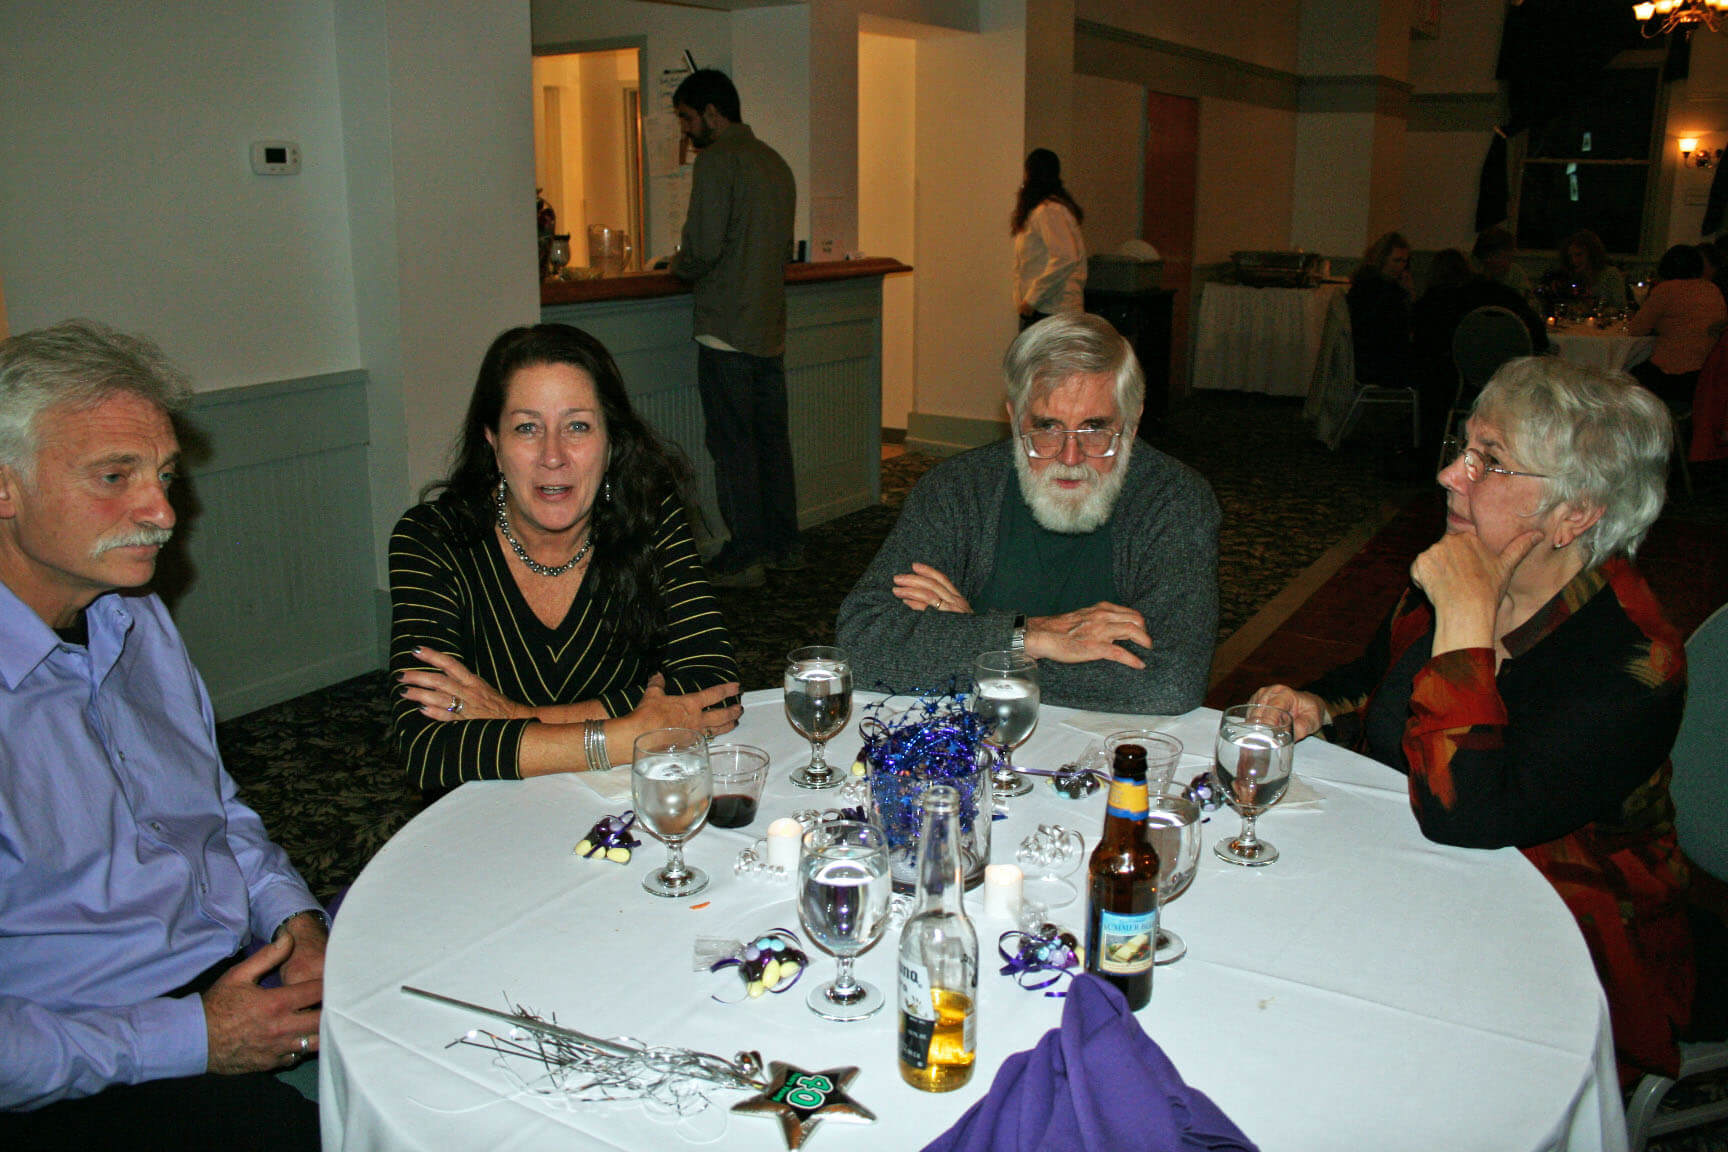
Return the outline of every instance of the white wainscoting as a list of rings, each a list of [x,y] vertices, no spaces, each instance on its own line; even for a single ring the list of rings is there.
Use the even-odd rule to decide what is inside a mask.
[[[158,586],[166,597],[222,719],[243,714],[381,666],[373,599],[374,569],[368,495],[366,374],[354,371],[199,394],[186,420],[188,479],[178,499],[181,527],[160,566]]]
[[[789,414],[800,524],[806,528],[878,503],[880,494],[881,278],[866,278],[790,286],[788,293],[788,332],[785,358]],[[604,343],[617,361],[638,412],[688,455],[694,469],[698,502],[711,538],[725,535],[716,505],[712,461],[704,445],[703,423],[696,383],[696,346],[691,337],[691,300],[687,294],[660,298],[549,306],[542,309],[542,320],[578,325]]]

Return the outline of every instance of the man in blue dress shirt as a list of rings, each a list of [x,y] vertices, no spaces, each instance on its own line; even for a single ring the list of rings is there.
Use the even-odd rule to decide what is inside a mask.
[[[168,497],[180,454],[171,416],[189,399],[187,385],[152,344],[88,322],[69,322],[0,342],[0,1146],[317,1148],[317,1108],[272,1075],[316,1050],[327,928],[318,904],[220,764],[210,699],[161,600],[144,590],[177,519]],[[259,986],[273,972],[281,986]]]

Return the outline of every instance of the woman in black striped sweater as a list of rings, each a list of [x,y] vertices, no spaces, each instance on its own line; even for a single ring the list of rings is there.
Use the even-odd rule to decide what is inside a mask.
[[[446,789],[467,780],[513,778],[629,763],[634,737],[655,727],[686,726],[717,734],[735,727],[740,711],[733,647],[701,569],[682,498],[688,470],[632,410],[616,363],[598,340],[569,325],[544,324],[503,332],[486,353],[454,454],[453,471],[402,516],[391,539],[393,738],[409,777],[424,790]]]

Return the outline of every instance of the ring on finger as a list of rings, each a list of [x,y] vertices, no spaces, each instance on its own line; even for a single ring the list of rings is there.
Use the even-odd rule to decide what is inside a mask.
[[[459,696],[452,695],[451,699],[445,710],[452,715],[460,714],[466,706]]]
[[[311,1037],[307,1035],[303,1035],[299,1037],[298,1044],[300,1054],[305,1054],[310,1050]]]

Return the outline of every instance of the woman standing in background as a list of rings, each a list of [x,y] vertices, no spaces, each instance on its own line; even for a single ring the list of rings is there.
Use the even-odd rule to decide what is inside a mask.
[[[1059,156],[1042,147],[1031,152],[1025,162],[1025,175],[1010,224],[1015,243],[1015,293],[1021,331],[1042,318],[1060,312],[1082,313],[1087,254],[1079,226],[1084,213],[1062,184]]]

